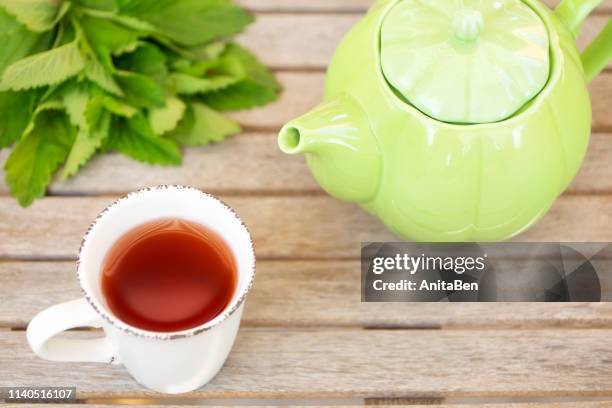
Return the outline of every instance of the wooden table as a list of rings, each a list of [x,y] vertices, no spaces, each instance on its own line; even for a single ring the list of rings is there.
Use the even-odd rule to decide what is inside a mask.
[[[0,385],[76,385],[81,402],[91,404],[141,403],[294,405],[425,404],[515,403],[517,407],[540,407],[554,402],[563,407],[612,406],[612,304],[361,304],[358,254],[362,241],[395,239],[377,222],[356,207],[330,199],[316,186],[302,159],[282,156],[276,149],[275,132],[285,122],[320,102],[325,68],[341,36],[358,20],[371,0],[242,0],[243,4],[257,13],[257,21],[240,40],[276,70],[285,90],[280,101],[263,109],[237,114],[246,133],[211,148],[186,150],[184,167],[167,169],[146,167],[114,154],[95,159],[76,179],[52,185],[51,196],[24,210],[9,196],[5,185],[0,185]],[[224,369],[210,385],[192,393],[171,398],[153,393],[137,385],[120,366],[48,363],[30,353],[23,331],[32,315],[49,305],[81,296],[74,275],[74,260],[83,233],[96,214],[122,193],[155,184],[189,184],[221,196],[240,213],[254,235],[258,257],[258,274],[236,345]],[[525,240],[612,241],[612,70],[608,70],[591,84],[594,109],[594,134],[586,163],[578,178],[545,219],[518,239]],[[583,46],[612,15],[612,0],[608,0],[588,21],[580,41]],[[77,330],[72,336],[98,335]]]

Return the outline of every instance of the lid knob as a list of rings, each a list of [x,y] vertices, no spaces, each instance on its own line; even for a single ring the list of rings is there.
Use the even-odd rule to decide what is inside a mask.
[[[484,22],[483,17],[480,11],[472,9],[463,9],[458,11],[453,18],[452,23],[452,30],[457,38],[465,42],[472,42],[477,40],[484,27]]]

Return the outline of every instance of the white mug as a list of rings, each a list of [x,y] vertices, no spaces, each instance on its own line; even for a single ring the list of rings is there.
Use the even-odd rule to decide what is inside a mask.
[[[239,326],[245,300],[253,282],[255,270],[255,257],[250,234],[235,212],[219,200],[196,189],[178,186],[160,186],[139,191],[120,199],[104,210],[91,225],[83,240],[77,264],[77,276],[85,297],[80,299],[52,306],[37,315],[28,325],[27,338],[32,350],[41,358],[54,361],[91,362],[122,364],[136,381],[149,388],[163,393],[179,393],[192,391],[208,383],[222,367],[233,345]],[[214,319],[198,327],[174,333],[162,333],[143,330],[129,325],[117,318],[110,310],[101,292],[101,268],[107,252],[124,233],[141,224],[161,218],[182,219],[198,223],[213,230],[223,237],[234,255],[237,267],[237,288],[227,307]],[[105,337],[94,339],[53,338],[58,334],[72,327],[103,327]]]

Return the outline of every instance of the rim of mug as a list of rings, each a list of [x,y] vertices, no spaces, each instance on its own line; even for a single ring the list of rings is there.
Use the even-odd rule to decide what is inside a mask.
[[[116,200],[99,213],[89,226],[81,242],[77,262],[77,277],[81,290],[90,306],[103,318],[112,325],[122,331],[135,336],[161,340],[172,340],[190,337],[212,329],[225,321],[238,310],[245,300],[252,287],[254,281],[256,260],[252,236],[239,215],[227,204],[213,195],[193,187],[180,185],[160,185],[152,187],[146,187],[130,193]],[[163,191],[172,189],[193,191],[215,201],[234,216],[237,222],[241,224],[248,236],[251,263],[249,280],[239,294],[236,300],[230,303],[219,315],[203,324],[189,329],[173,332],[156,332],[138,328],[128,324],[107,312],[106,308],[85,290],[80,270],[82,253],[87,241],[98,222],[105,217],[110,210],[123,202],[131,199],[136,196],[155,191]]]

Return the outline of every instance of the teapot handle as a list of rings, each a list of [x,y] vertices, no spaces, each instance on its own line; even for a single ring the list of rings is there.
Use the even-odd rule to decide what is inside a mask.
[[[554,13],[561,21],[572,33],[574,37],[578,37],[582,25],[590,13],[601,4],[604,0],[562,0],[556,8]]]
[[[601,33],[596,37],[583,53],[582,58],[585,74],[586,81],[589,82],[599,74],[608,64],[612,59],[612,22],[608,21]],[[578,37],[583,23],[592,11],[604,1],[602,0],[562,0],[555,10],[555,14],[561,21],[572,33],[574,38]]]
[[[604,28],[597,38],[591,42],[591,43],[583,53],[582,58],[586,81],[589,82],[597,76],[612,60],[612,20],[609,20]]]

